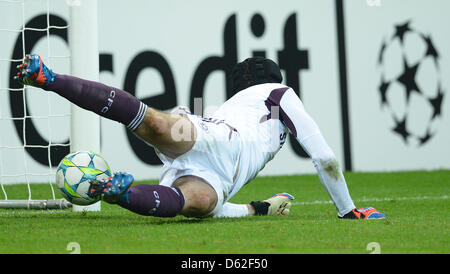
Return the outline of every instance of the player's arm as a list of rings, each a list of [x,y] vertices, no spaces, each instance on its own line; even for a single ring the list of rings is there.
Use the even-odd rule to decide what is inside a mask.
[[[279,116],[284,124],[295,137],[311,158],[317,171],[320,181],[330,196],[336,207],[340,218],[353,218],[366,217],[366,215],[359,215],[360,212],[357,210],[349,193],[345,179],[336,156],[328,145],[315,122],[306,111],[300,99],[290,87],[273,91],[279,94],[272,94],[272,98],[278,98],[277,100],[270,103],[280,106],[281,111]],[[374,217],[384,217],[375,213]]]
[[[248,204],[237,204],[228,202],[224,203],[223,208],[212,217],[217,218],[221,218],[225,217],[230,218],[236,218],[250,216],[275,215],[281,216],[288,215],[290,211],[291,201],[295,199],[293,196],[287,193],[281,193],[273,195],[269,198],[263,201],[253,201]]]

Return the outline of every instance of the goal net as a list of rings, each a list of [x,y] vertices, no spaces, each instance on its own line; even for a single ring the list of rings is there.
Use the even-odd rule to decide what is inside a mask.
[[[55,184],[56,167],[64,156],[75,150],[95,150],[99,152],[99,118],[77,108],[56,94],[32,87],[19,84],[13,78],[16,71],[16,66],[22,63],[27,53],[37,53],[42,56],[48,66],[59,73],[69,74],[98,81],[98,50],[96,41],[86,47],[83,37],[97,37],[96,16],[96,1],[88,0],[0,0],[0,61],[0,208],[51,209],[64,209],[72,207],[79,210],[93,208],[100,210],[99,205],[84,207],[72,205],[60,196]],[[80,119],[91,134],[80,134]],[[86,30],[86,23],[91,25]],[[81,59],[74,62],[76,57]]]

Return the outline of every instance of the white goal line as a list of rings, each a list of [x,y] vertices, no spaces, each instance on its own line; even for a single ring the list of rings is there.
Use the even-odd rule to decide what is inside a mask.
[[[359,203],[364,202],[373,202],[394,201],[398,201],[419,200],[442,200],[449,199],[449,195],[445,195],[441,196],[427,196],[405,197],[397,197],[375,198],[364,198],[356,200],[353,201]],[[326,201],[315,200],[317,201],[297,202],[293,202],[290,204],[295,205],[306,205],[327,204],[332,204],[334,203],[330,200]]]

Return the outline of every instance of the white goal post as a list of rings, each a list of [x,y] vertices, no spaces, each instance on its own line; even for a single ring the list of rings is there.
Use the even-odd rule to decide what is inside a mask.
[[[71,56],[71,75],[93,81],[99,81],[99,61],[98,38],[98,17],[97,19],[98,5],[97,0],[78,0],[72,2],[70,10],[69,44]],[[71,135],[71,146],[70,148],[71,152],[86,150],[91,150],[100,153],[100,118],[97,114],[84,110],[73,104],[71,106]],[[101,203],[98,202],[92,205],[84,206],[73,205],[73,211],[99,211]]]
[[[0,37],[5,33],[17,33],[18,37],[22,36],[23,52],[23,58],[31,52],[25,52],[25,31],[39,31],[47,33],[47,41],[51,28],[67,28],[70,57],[64,56],[70,58],[70,75],[94,81],[99,81],[99,62],[97,13],[98,9],[97,0],[65,0],[69,11],[68,26],[50,26],[50,6],[54,0],[43,0],[46,5],[42,7],[41,13],[47,13],[47,27],[43,29],[27,29],[25,25],[25,8],[30,3],[35,4],[26,0],[0,0],[7,5],[17,5],[12,10],[19,11],[21,6],[22,12],[15,15],[22,18],[22,24],[21,29],[14,29],[0,25]],[[73,211],[101,211],[100,202],[87,206],[72,205],[64,199],[56,199],[54,187],[55,179],[55,168],[51,166],[50,155],[50,146],[55,144],[50,140],[48,146],[43,146],[39,148],[48,149],[48,159],[49,165],[47,174],[49,178],[52,192],[47,200],[33,200],[30,185],[30,176],[43,174],[33,174],[27,168],[27,162],[24,155],[24,172],[18,175],[10,175],[2,166],[2,159],[0,159],[0,183],[4,198],[0,203],[0,208],[43,209],[65,209],[71,207]],[[90,150],[100,153],[100,116],[70,104],[70,133],[66,132],[70,137],[70,151]],[[7,178],[14,176],[26,178],[24,182],[28,185],[28,200],[9,200],[3,182]],[[25,137],[25,119],[32,119],[36,116],[27,116],[26,110],[23,118],[3,117],[0,111],[0,121],[13,122],[19,119],[23,119],[23,154],[26,155],[25,147],[31,147]],[[6,88],[0,85],[0,92],[22,92],[26,106],[26,88],[18,89]],[[4,150],[19,149],[21,147],[10,145],[4,140],[0,140],[0,155]],[[0,58],[0,65],[21,61],[21,60]],[[54,59],[62,56],[50,56]],[[48,50],[50,55],[50,44]]]

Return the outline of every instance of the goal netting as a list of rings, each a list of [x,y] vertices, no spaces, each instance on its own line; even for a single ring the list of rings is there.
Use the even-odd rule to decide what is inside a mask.
[[[0,80],[0,208],[51,209],[89,209],[73,205],[61,198],[55,184],[56,167],[61,159],[72,151],[85,149],[99,151],[99,118],[79,109],[54,93],[28,86],[25,87],[13,80],[16,69],[28,53],[37,53],[42,56],[48,66],[59,73],[70,74],[98,81],[98,46],[95,40],[92,44],[87,45],[85,37],[97,37],[96,17],[97,5],[96,0],[0,0]],[[90,134],[80,134],[80,121],[90,130]],[[89,206],[99,211],[99,205]],[[91,71],[84,69],[91,66]],[[73,63],[75,57],[80,59]],[[86,30],[86,24],[91,25]]]

